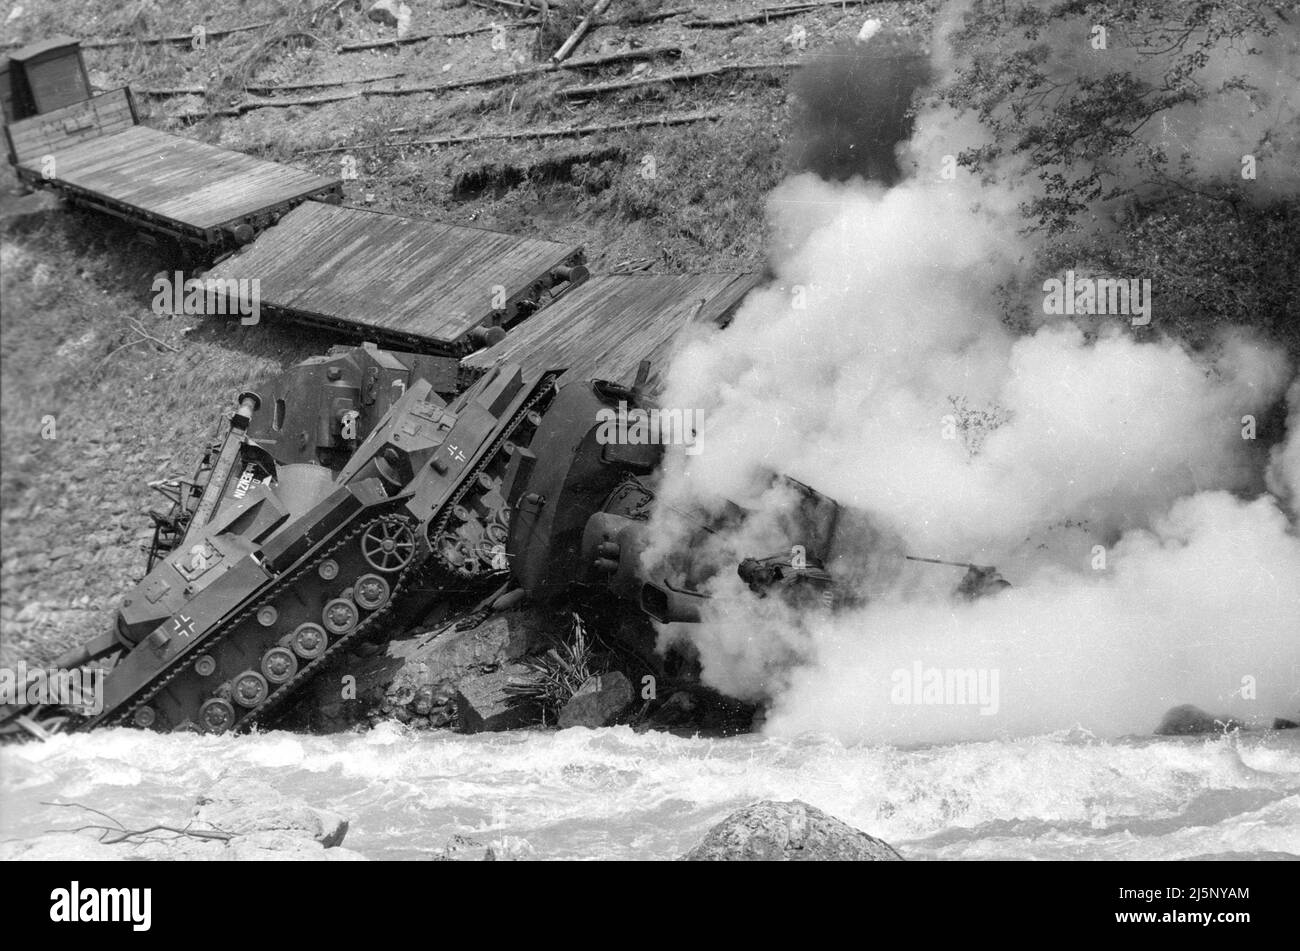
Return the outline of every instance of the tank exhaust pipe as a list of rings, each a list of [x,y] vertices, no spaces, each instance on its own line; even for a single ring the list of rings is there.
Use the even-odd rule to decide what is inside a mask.
[[[261,405],[260,397],[254,392],[241,392],[238,398],[238,407],[230,419],[230,425],[211,475],[186,531],[187,538],[200,530],[210,520],[223,493],[240,454],[240,450],[253,415]]]

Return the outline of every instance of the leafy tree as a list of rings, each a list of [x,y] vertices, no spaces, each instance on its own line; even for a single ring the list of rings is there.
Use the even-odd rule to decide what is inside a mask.
[[[1175,106],[1198,103],[1231,89],[1250,89],[1241,76],[1217,82],[1207,78],[1205,69],[1216,49],[1230,45],[1241,48],[1295,27],[1300,4],[1247,0],[1064,0],[1052,3],[1008,3],[1004,0],[975,0],[949,39],[958,64],[955,77],[938,92],[940,98],[960,110],[974,110],[992,134],[990,143],[961,152],[958,163],[981,175],[1009,156],[1023,158],[1043,186],[1024,208],[1033,229],[1056,233],[1072,228],[1078,216],[1101,202],[1131,196],[1142,190],[1197,192],[1235,207],[1244,202],[1240,182],[1195,183],[1141,132]],[[1088,42],[1090,25],[1105,26],[1108,42],[1130,54],[1111,57],[1115,67],[1088,74],[1061,69],[1062,34],[1071,30],[1073,43]]]

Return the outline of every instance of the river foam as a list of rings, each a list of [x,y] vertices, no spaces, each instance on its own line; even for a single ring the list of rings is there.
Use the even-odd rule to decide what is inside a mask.
[[[257,778],[351,818],[347,845],[372,858],[425,858],[458,833],[492,844],[501,858],[674,858],[698,843],[709,827],[737,808],[757,799],[802,799],[898,847],[908,858],[1105,858],[1172,859],[1225,854],[1300,856],[1300,733],[1263,733],[1224,738],[1130,738],[1100,741],[1079,730],[1025,738],[920,747],[848,746],[826,736],[693,738],[621,728],[473,735],[415,733],[388,724],[366,733],[316,737],[274,732],[242,737],[168,736],[117,728],[0,750],[0,838],[21,837],[76,823],[68,810],[40,803],[76,801],[111,813],[129,825],[185,818],[196,795],[224,776]]]

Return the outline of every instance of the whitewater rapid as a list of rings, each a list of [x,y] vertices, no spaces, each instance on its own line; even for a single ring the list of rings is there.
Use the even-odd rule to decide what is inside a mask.
[[[238,737],[202,737],[113,729],[0,750],[0,839],[23,837],[74,824],[67,811],[41,801],[79,802],[142,825],[187,817],[195,797],[221,777],[255,777],[352,820],[345,845],[373,859],[429,858],[458,833],[492,845],[500,858],[565,859],[671,859],[690,849],[726,814],[756,799],[803,800],[895,845],[910,859],[1176,859],[1210,855],[1300,857],[1300,730],[1202,739],[1139,737],[1100,741],[1079,730],[1035,737],[903,749],[887,746],[847,746],[823,736],[699,738],[619,728],[461,735],[383,725],[368,732],[323,737],[274,732]]]

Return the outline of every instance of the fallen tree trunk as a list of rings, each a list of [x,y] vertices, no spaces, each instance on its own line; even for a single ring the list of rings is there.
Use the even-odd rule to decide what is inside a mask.
[[[581,41],[593,24],[594,19],[604,14],[611,4],[613,0],[596,0],[595,4],[557,51],[551,57],[552,63],[561,63],[567,58]]]
[[[256,109],[265,108],[284,108],[303,105],[317,105],[359,98],[364,94],[365,90],[351,90],[346,92],[319,96],[284,99],[268,99],[248,100],[231,106],[204,110],[196,110],[166,115],[166,118],[181,120],[199,120],[213,116],[234,117]]]
[[[343,80],[315,81],[306,81],[275,86],[263,85],[249,85],[245,87],[245,91],[256,94],[273,94],[280,91],[299,90],[303,89],[339,87],[385,80],[402,78],[407,73],[401,71],[369,77]]]
[[[682,52],[680,47],[670,45],[630,50],[625,52],[559,63],[550,63],[518,70],[444,83],[402,88],[365,90],[368,95],[401,95],[423,92],[431,92],[490,84],[538,75],[559,70],[591,68],[618,62],[651,59],[661,56],[678,56]]]
[[[651,59],[660,56],[679,56],[682,50],[676,46],[662,46],[634,50],[562,63],[549,63],[525,69],[456,81],[407,87],[386,88],[382,87],[357,89],[342,93],[289,99],[254,99],[213,110],[196,110],[167,116],[179,120],[199,120],[212,116],[238,116],[254,109],[326,104],[365,96],[398,96],[422,93],[430,93],[509,81],[561,70],[590,68],[617,62]]]
[[[665,20],[695,12],[689,7],[678,8],[630,14],[618,17],[600,20],[594,25],[637,25]]]
[[[557,95],[567,98],[584,98],[637,87],[679,81],[686,81],[733,72],[790,69],[795,68],[801,64],[791,61],[764,62],[729,64],[655,76],[613,81],[604,83],[566,87],[558,91]]]
[[[658,125],[662,126],[677,125],[720,119],[726,115],[720,111],[677,114],[669,113],[656,116],[616,122],[564,128],[546,128],[480,133],[424,139],[406,140],[398,142],[351,145],[305,150],[295,153],[299,155],[371,150],[384,148],[425,147],[436,147],[481,141],[580,136],[605,132],[620,131]]]
[[[335,51],[339,53],[346,53],[426,42],[431,40],[469,36],[493,31],[495,27],[487,26],[462,30],[408,35],[404,37],[340,45]],[[523,20],[503,24],[508,29],[517,29],[538,25],[539,20]]]
[[[542,8],[541,2],[530,2],[526,0],[522,3],[515,0],[469,0],[474,5],[491,9],[498,8],[520,12],[529,12],[534,13],[541,12]],[[562,9],[564,5],[556,0],[549,0],[549,7],[556,9]]]
[[[869,0],[809,0],[809,2],[762,8],[752,13],[713,19],[703,19],[686,21],[683,25],[689,28],[719,28],[796,15],[812,11],[821,7],[842,6],[846,11],[850,2],[857,7],[862,5]]]
[[[158,45],[172,43],[191,43],[195,36],[191,33],[164,36],[97,39],[84,40],[79,44],[86,49],[108,48],[138,44],[145,45]],[[241,32],[247,32],[265,28],[271,25],[272,21],[261,22],[217,30],[205,30],[204,35],[206,39],[217,38]]]
[[[246,92],[262,95],[285,91],[319,88],[336,88],[404,77],[405,72],[394,72],[371,77],[343,80],[328,80],[308,81],[279,85],[249,85],[244,88]],[[160,98],[188,95],[207,95],[208,87],[190,86],[188,87],[149,87],[132,90],[137,94]]]
[[[206,95],[208,87],[200,86],[187,86],[185,87],[154,87],[132,88],[133,94],[159,98],[190,95]]]
[[[492,26],[487,26],[460,30],[417,34],[411,34],[405,37],[345,44],[336,48],[337,53],[350,53],[427,42],[432,40],[470,36],[494,31]],[[692,8],[684,7],[613,18],[603,18],[593,22],[593,26],[616,25],[640,25],[665,20],[692,13]],[[507,22],[503,24],[506,29],[530,28],[541,24],[537,18]]]

